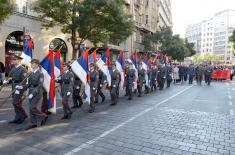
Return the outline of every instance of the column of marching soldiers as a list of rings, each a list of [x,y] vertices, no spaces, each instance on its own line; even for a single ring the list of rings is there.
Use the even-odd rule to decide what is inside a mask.
[[[29,101],[29,112],[31,125],[26,128],[26,130],[44,125],[46,123],[49,113],[47,107],[47,92],[43,88],[43,82],[44,78],[40,68],[40,63],[38,59],[32,59],[31,64],[32,71],[28,74],[26,69],[21,64],[21,57],[14,55],[13,60],[14,66],[10,72],[10,78],[3,81],[4,85],[11,83],[12,85],[12,102],[15,112],[15,116],[13,120],[8,123],[19,124],[23,123],[28,116],[22,105],[24,99],[27,97]],[[131,62],[125,61],[125,84],[124,84],[126,95],[130,101],[136,93],[138,97],[142,97],[143,93],[147,94],[156,91],[159,86],[159,90],[163,90],[165,82],[169,88],[172,80],[172,68],[170,63],[153,63],[149,65],[147,72],[143,67],[141,62],[138,62],[136,70]],[[72,61],[67,63],[63,63],[63,74],[55,81],[60,84],[64,116],[60,119],[70,119],[73,113],[72,109],[81,108],[83,104],[84,86],[80,79],[74,74],[70,67]],[[101,99],[102,104],[106,100],[104,93],[102,92],[103,88],[108,88],[106,75],[101,70],[97,68],[95,63],[89,64],[90,85],[91,91],[89,109],[88,113],[93,113],[95,110],[95,103],[99,103],[99,95]],[[121,78],[120,72],[117,69],[115,62],[111,62],[111,86],[109,86],[112,107],[118,103]],[[73,102],[73,106],[70,105],[70,98]],[[26,91],[28,88],[28,96],[26,96]],[[146,74],[148,77],[148,81],[146,81]],[[42,109],[39,109],[40,105]]]

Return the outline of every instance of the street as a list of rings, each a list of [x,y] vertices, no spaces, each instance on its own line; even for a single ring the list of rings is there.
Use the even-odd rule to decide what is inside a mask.
[[[62,113],[60,108],[58,114],[50,116],[48,121],[45,126],[27,131],[23,129],[29,124],[29,120],[20,125],[13,125],[6,122],[12,119],[14,114],[10,100],[0,111],[0,155],[31,155],[70,155],[74,154],[85,155],[121,155],[125,154],[140,155],[150,155],[155,154],[164,155],[177,154],[181,155],[200,154],[212,155],[221,154],[226,154],[235,155],[235,119],[234,115],[235,107],[235,81],[230,82],[212,82],[211,86],[207,86],[203,82],[202,86],[185,84],[181,85],[179,84],[173,85],[169,88],[146,95],[141,98],[136,97],[129,102],[126,97],[120,97],[119,102],[116,106],[109,106],[109,99],[104,103],[97,103],[97,112],[90,114],[87,113],[88,105],[84,105],[81,109],[75,110],[71,120],[60,121]],[[25,102],[25,106],[29,103]]]

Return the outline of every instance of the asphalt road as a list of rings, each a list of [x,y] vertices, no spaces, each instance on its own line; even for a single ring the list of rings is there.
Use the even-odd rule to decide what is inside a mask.
[[[155,154],[177,154],[181,155],[192,154],[204,154],[208,155],[225,154],[235,155],[235,119],[234,115],[235,109],[235,82],[214,82],[209,86],[204,85],[200,86],[195,84],[191,86],[185,83],[184,85],[173,85],[170,89],[166,88],[162,91],[158,91],[147,95],[141,98],[135,97],[133,101],[128,101],[125,97],[121,97],[117,106],[109,106],[109,99],[103,104],[97,104],[97,112],[90,114],[87,113],[88,106],[86,105],[80,109],[75,111],[71,120],[61,121],[60,118],[62,115],[60,108],[58,114],[51,116],[45,126],[35,129],[24,131],[25,127],[29,124],[29,120],[20,125],[13,125],[6,123],[13,118],[13,110],[10,103],[6,103],[4,107],[0,110],[0,155],[14,154],[23,155],[33,154],[31,155],[69,155],[73,154],[86,155],[121,155],[125,154],[140,155],[144,154],[148,155]],[[27,101],[24,106],[27,108]]]

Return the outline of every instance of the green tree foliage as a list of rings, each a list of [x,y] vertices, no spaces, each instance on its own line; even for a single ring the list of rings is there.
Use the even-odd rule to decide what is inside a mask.
[[[69,34],[71,34],[71,41],[73,49],[73,58],[77,57],[75,47],[76,43],[78,46],[88,39],[95,44],[102,43],[106,43],[110,39],[112,39],[120,42],[126,39],[133,31],[134,25],[131,19],[131,16],[126,13],[124,9],[125,4],[124,0],[59,0],[37,0],[34,4],[34,8],[37,12],[41,13],[42,17],[49,19],[49,22],[44,24],[47,27],[59,26],[62,28],[62,32]]]
[[[166,54],[179,61],[185,60],[183,59],[186,57],[188,57],[193,55],[197,52],[193,49],[194,45],[195,44],[190,43],[186,40],[184,40],[178,35],[173,35],[173,33],[170,28],[166,28],[151,35],[147,35],[144,39],[144,42],[145,50],[150,51],[156,51],[157,49],[157,47],[159,47],[158,49],[165,54]]]
[[[0,23],[1,23],[11,14],[13,10],[13,6],[10,0],[0,0]]]
[[[210,63],[208,62],[213,63],[218,63],[221,59],[221,57],[215,54],[211,54],[207,53],[206,54],[200,55],[201,54],[197,54],[193,56],[192,55],[192,60],[194,64],[197,64]]]

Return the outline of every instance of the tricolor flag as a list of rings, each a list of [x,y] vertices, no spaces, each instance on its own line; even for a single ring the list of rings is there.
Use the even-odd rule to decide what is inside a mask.
[[[96,64],[96,60],[97,56],[96,54],[97,48],[96,50],[92,52],[89,56],[89,64],[93,63]]]
[[[33,56],[33,52],[34,46],[32,39],[30,36],[31,35],[24,35],[23,40],[23,51],[21,55],[22,59],[23,57],[22,62],[22,64],[29,66],[30,66],[30,62],[31,62]]]
[[[61,77],[62,69],[61,58],[60,60],[61,56],[61,55],[60,51],[52,51],[50,52],[54,52],[54,66],[55,64],[54,68],[55,78],[56,80],[60,75]]]
[[[111,77],[109,68],[110,64],[110,49],[107,49],[105,52],[97,62],[98,63],[96,63],[99,68],[106,76],[109,86],[111,86]]]
[[[90,92],[89,77],[89,73],[88,75],[89,71],[88,60],[89,60],[88,55],[88,51],[85,52],[79,57],[77,61],[75,61],[71,64],[71,68],[76,75],[78,77],[79,77],[83,84],[84,84],[85,88],[84,95],[85,99],[89,104],[90,102]]]
[[[44,80],[43,85],[46,91],[49,95],[48,102],[48,108],[50,112],[56,113],[56,103],[55,86],[55,82],[54,65],[54,54],[53,52],[49,52],[49,54],[42,60],[41,65],[41,69],[44,76]]]
[[[125,76],[124,72],[125,68],[124,61],[124,51],[121,51],[120,54],[117,59],[115,63],[116,63],[117,70],[120,72],[121,77],[120,88],[123,88],[124,84]]]
[[[142,62],[142,66],[145,71],[145,78],[146,84],[145,85],[149,87],[150,87],[150,84],[148,76],[148,56],[146,55]]]

